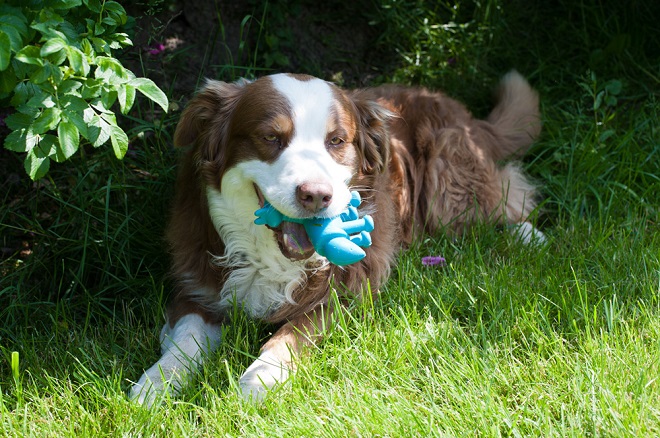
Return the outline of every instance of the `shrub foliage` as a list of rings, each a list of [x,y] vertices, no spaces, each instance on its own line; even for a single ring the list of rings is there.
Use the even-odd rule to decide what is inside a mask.
[[[11,132],[4,141],[4,148],[25,154],[25,170],[33,180],[41,178],[49,171],[51,160],[62,162],[68,159],[86,142],[96,147],[110,143],[117,158],[122,159],[128,148],[128,136],[118,124],[114,108],[118,102],[120,112],[126,115],[133,105],[138,91],[167,111],[169,99],[150,79],[137,77],[113,56],[113,52],[133,44],[127,34],[122,31],[128,20],[126,12],[120,4],[114,1],[86,0],[11,0],[0,5],[0,107],[10,106],[15,111],[4,120]]]

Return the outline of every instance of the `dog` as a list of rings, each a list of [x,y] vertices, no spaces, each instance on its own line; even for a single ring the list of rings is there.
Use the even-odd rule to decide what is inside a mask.
[[[251,317],[280,325],[239,380],[240,391],[246,399],[261,400],[273,386],[290,378],[302,349],[320,340],[337,307],[368,292],[375,295],[387,279],[399,251],[421,235],[459,234],[475,222],[511,226],[525,242],[543,241],[544,235],[528,221],[537,205],[535,188],[514,159],[522,157],[541,131],[538,95],[520,74],[513,70],[501,79],[496,106],[484,121],[474,118],[462,104],[441,93],[426,89],[391,85],[349,91],[315,77],[295,74],[279,74],[231,83],[208,80],[183,111],[174,136],[174,145],[187,148],[180,164],[174,203],[167,234],[173,260],[171,272],[177,284],[160,337],[162,356],[131,388],[130,397],[151,406],[166,393],[175,394],[185,385],[206,356],[222,342],[222,325],[231,324],[230,315],[237,304]],[[336,266],[315,252],[301,225],[284,221],[277,229],[254,224],[254,213],[266,201],[289,218],[335,217],[347,207],[353,190],[361,195],[360,215],[371,214],[375,225],[364,260],[345,266]]]

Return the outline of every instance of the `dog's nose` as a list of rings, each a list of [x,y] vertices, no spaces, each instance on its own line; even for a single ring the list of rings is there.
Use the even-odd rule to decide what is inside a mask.
[[[298,202],[304,209],[312,213],[316,213],[328,207],[332,201],[333,189],[330,184],[321,182],[307,182],[300,185],[296,188],[296,194]]]

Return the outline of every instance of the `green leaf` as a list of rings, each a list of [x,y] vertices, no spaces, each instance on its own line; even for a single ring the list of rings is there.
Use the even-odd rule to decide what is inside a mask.
[[[91,109],[85,111],[86,115],[90,112],[94,115],[90,118],[85,118],[87,125],[88,139],[94,147],[98,147],[106,143],[110,137],[111,125],[93,112]]]
[[[79,131],[73,123],[66,121],[62,121],[57,128],[59,143],[64,156],[67,159],[73,155],[78,150],[79,144]]]
[[[69,45],[74,44],[71,42],[79,42],[81,38],[79,30],[74,24],[67,21],[63,21],[57,28],[61,31],[61,36],[64,41]],[[76,24],[79,24],[78,20],[75,20]]]
[[[20,62],[18,62],[14,56],[11,63],[11,67],[14,71],[17,78],[21,80],[29,76],[36,66]]]
[[[11,44],[9,36],[4,32],[0,29],[0,71],[6,70],[10,64],[11,52],[10,46]]]
[[[615,130],[611,129],[610,129],[602,132],[599,137],[599,140],[601,143],[604,142],[615,134]]]
[[[49,80],[56,85],[60,83],[63,78],[63,74],[59,67],[54,65],[47,61],[43,66],[36,69],[30,76],[30,81],[36,84],[45,84],[41,87],[48,87],[50,84]]]
[[[29,151],[24,162],[24,167],[31,179],[35,181],[45,176],[50,168],[50,158],[40,150],[40,148],[36,147]]]
[[[37,134],[42,134],[47,132],[47,131],[55,129],[61,120],[61,110],[56,107],[52,107],[44,110],[40,116],[35,120],[32,126],[33,131]]]
[[[26,128],[21,130],[16,130],[7,135],[4,141],[4,145],[5,149],[17,152],[26,152],[27,150],[26,137],[25,133],[27,132]]]
[[[83,99],[90,100],[99,96],[100,96],[101,90],[102,81],[95,79],[87,78],[81,91],[81,95]]]
[[[20,10],[16,8],[10,8],[0,11],[0,28],[6,25],[12,27],[17,30],[22,38],[26,38],[27,40],[28,35],[27,20]]]
[[[618,80],[610,80],[605,87],[605,89],[609,94],[617,96],[622,90],[622,82]]]
[[[109,46],[106,41],[100,38],[96,37],[92,37],[91,40],[94,46],[94,49],[98,52],[102,53],[111,54],[111,50]]]
[[[111,28],[111,29],[115,27],[119,24],[115,19],[109,16],[107,17],[105,17],[102,21],[102,23]]]
[[[98,56],[95,60],[98,67],[95,71],[95,78],[103,80],[112,84],[118,84],[127,82],[129,79],[129,73],[118,60],[108,57]]]
[[[38,146],[42,154],[58,162],[62,162],[66,160],[59,146],[59,142],[57,137],[53,135],[48,134],[43,136]]]
[[[139,91],[148,98],[156,103],[166,112],[168,111],[168,100],[165,94],[154,82],[149,79],[145,78],[134,78],[127,84],[134,87]]]
[[[17,152],[28,152],[33,149],[36,144],[38,144],[40,137],[36,135],[29,129],[20,129],[12,132],[5,138],[4,147],[9,150]]]
[[[39,84],[46,82],[51,76],[52,71],[50,62],[45,65],[40,67],[33,72],[30,76],[30,80],[32,83]]]
[[[14,95],[11,100],[10,103],[13,107],[17,107],[26,102],[34,95],[34,85],[27,82],[19,82],[14,89]]]
[[[126,15],[125,9],[117,2],[110,0],[112,1],[106,1],[103,6],[106,11],[114,13],[117,15]]]
[[[20,50],[28,43],[27,36],[22,34],[21,30],[9,24],[0,23],[0,30],[7,34],[11,45],[11,49],[14,53]]]
[[[90,68],[89,64],[83,52],[77,48],[68,46],[67,49],[67,57],[70,65],[78,75],[87,76],[89,72]]]
[[[70,110],[65,108],[63,112],[63,118],[74,125],[78,130],[80,135],[84,138],[91,141],[89,137],[88,126],[84,119],[82,114],[84,110]]]
[[[61,50],[52,55],[47,58],[52,64],[56,66],[60,66],[67,58],[67,54],[66,50]]]
[[[596,96],[593,107],[594,111],[598,110],[600,107],[601,106],[604,95],[604,93],[605,92],[601,91]]]
[[[68,46],[67,42],[60,38],[54,38],[50,39],[41,47],[40,54],[43,57],[56,53],[67,48]]]
[[[123,114],[127,114],[130,110],[134,103],[136,92],[136,88],[128,84],[124,84],[118,88],[118,98],[120,105],[120,109]]]
[[[113,125],[117,125],[116,116],[113,111],[101,111],[100,116],[102,119],[106,120],[109,124]],[[95,107],[98,108],[98,106]]]
[[[41,87],[33,85],[32,89],[34,92],[31,98],[28,100],[27,105],[28,107],[37,109],[44,108],[51,108],[57,105],[53,99],[52,94],[46,93]]]
[[[132,46],[133,44],[131,40],[126,33],[115,33],[112,37],[113,39],[123,46]]]
[[[31,106],[27,103],[22,103],[21,105],[17,106],[16,107],[17,111],[22,114],[26,115],[34,119],[41,113],[41,109],[39,107],[35,107]]]
[[[85,38],[85,39],[82,40],[81,44],[81,48],[84,54],[92,58],[95,56],[94,50],[89,40]]]
[[[113,149],[117,158],[122,160],[128,149],[128,138],[126,134],[120,127],[116,126],[111,126],[110,133],[110,137]]]
[[[117,99],[117,93],[116,91],[112,89],[108,89],[105,87],[103,87],[101,95],[101,100],[102,104],[106,109],[110,110],[112,106],[115,102]]]
[[[53,4],[53,9],[61,10],[64,9],[72,9],[76,7],[81,6],[82,2],[82,0],[59,0],[57,3],[56,1],[54,6]]]
[[[94,35],[96,36],[100,36],[104,34],[106,29],[104,25],[103,27],[103,24],[99,22],[96,22],[94,26]]]
[[[85,0],[85,3],[89,9],[90,10],[95,13],[100,13],[101,11],[101,2],[98,0]]]
[[[82,87],[82,83],[77,80],[72,79],[68,79],[59,84],[58,89],[58,93],[61,97],[62,94],[68,95],[71,94],[77,96],[81,95],[76,91]]]
[[[10,115],[5,118],[5,123],[10,129],[15,131],[21,129],[25,129],[29,127],[33,122],[34,118],[29,115],[17,112]]]
[[[27,46],[22,49],[16,54],[15,59],[21,62],[32,65],[43,66],[44,64],[40,54],[39,48],[35,46]]]
[[[124,131],[118,126],[110,126],[110,141],[112,144],[112,148],[115,152],[115,156],[121,160],[125,156],[128,149],[128,137]]]
[[[18,79],[11,65],[10,67],[4,71],[0,72],[0,94],[5,93],[9,93],[13,91],[17,85]]]
[[[70,112],[82,113],[86,109],[90,106],[85,100],[78,96],[73,94],[66,94],[60,98],[60,106],[64,109]]]
[[[58,29],[61,23],[65,21],[64,18],[50,7],[45,7],[45,3],[33,2],[38,4],[42,7],[37,16],[31,21],[30,27],[41,32],[44,37],[51,38],[57,37]],[[53,1],[49,1],[48,3],[53,3]]]
[[[25,44],[23,38],[20,31],[15,27],[11,25],[0,23],[0,31],[6,34],[9,39],[8,48],[9,49],[17,53]]]

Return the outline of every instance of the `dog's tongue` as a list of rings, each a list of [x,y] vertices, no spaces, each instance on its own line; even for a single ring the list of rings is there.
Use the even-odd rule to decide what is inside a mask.
[[[314,248],[308,237],[303,225],[295,223],[284,221],[281,225],[283,244],[284,249],[288,252],[287,257],[295,259],[305,259],[310,257],[314,253]]]

